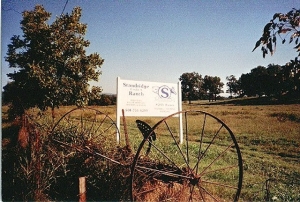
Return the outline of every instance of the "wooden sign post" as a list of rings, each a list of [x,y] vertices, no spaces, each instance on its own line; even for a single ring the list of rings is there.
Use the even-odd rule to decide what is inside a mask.
[[[79,177],[79,202],[86,202],[86,177]]]

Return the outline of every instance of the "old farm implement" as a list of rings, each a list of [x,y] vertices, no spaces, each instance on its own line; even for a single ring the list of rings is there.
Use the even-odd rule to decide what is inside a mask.
[[[83,163],[91,163],[99,173],[99,179],[103,187],[99,188],[99,200],[163,201],[237,201],[241,192],[243,172],[241,153],[237,142],[233,133],[225,123],[213,115],[203,111],[181,111],[159,120],[151,126],[153,119],[147,119],[148,124],[140,120],[135,120],[131,117],[127,118],[123,117],[124,134],[118,144],[116,140],[116,133],[120,132],[115,123],[109,115],[92,108],[76,108],[63,115],[56,123],[52,129],[51,138],[60,149],[68,155],[80,155]],[[178,114],[182,114],[183,134],[183,142],[179,142]],[[126,120],[131,120],[134,124],[126,124]]]

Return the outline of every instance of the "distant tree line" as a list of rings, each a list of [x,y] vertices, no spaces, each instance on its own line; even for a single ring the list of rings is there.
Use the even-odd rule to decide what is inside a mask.
[[[95,98],[90,98],[88,105],[95,105],[102,106],[115,105],[116,103],[117,98],[115,94],[101,94],[99,97]]]
[[[51,107],[54,119],[54,109],[62,105],[75,105],[79,106],[90,105],[104,105],[115,104],[115,97],[101,94],[101,87],[90,87],[89,81],[98,81],[101,73],[100,69],[104,61],[98,53],[86,54],[86,48],[90,45],[89,41],[84,39],[87,28],[86,24],[80,22],[81,16],[81,7],[75,7],[70,14],[62,14],[49,24],[51,13],[47,12],[42,5],[36,5],[32,11],[26,11],[22,13],[23,18],[19,23],[24,35],[13,35],[6,54],[5,61],[9,63],[9,67],[16,70],[12,73],[6,74],[12,81],[3,87],[2,98],[3,103],[9,103],[9,113],[13,116],[22,115],[28,108],[37,107],[43,111]],[[285,65],[281,66],[272,64],[267,67],[259,66],[237,79],[232,75],[227,77],[228,92],[232,95],[249,96],[278,96],[285,95],[300,96],[300,72],[299,68],[300,46],[300,10],[294,9],[287,13],[275,13],[270,22],[265,25],[262,35],[256,43],[253,51],[260,46],[264,57],[269,53],[274,53],[278,39],[285,43],[287,37],[290,44],[294,43],[298,56]],[[182,87],[182,98],[189,101],[201,99],[216,100],[224,85],[219,76],[203,76],[195,72],[181,74],[180,79]]]
[[[227,76],[226,79],[227,93],[230,93],[230,97],[237,96],[268,96],[279,97],[284,95],[297,98],[300,98],[300,63],[297,59],[293,60],[282,66],[280,65],[270,64],[266,67],[262,66],[258,66],[252,69],[249,73],[243,74],[237,79],[234,75]],[[183,73],[180,77],[182,92],[182,99],[190,102],[194,100],[205,99],[211,101],[215,101],[220,93],[224,93],[222,89],[224,84],[218,76],[203,76],[195,71],[190,73]]]
[[[179,80],[181,81],[182,97],[183,100],[188,100],[190,104],[192,100],[207,99],[210,101],[216,100],[218,94],[222,93],[222,87],[225,85],[221,81],[220,77],[215,76],[211,76],[205,75],[207,76],[202,77],[202,75],[196,72],[193,72],[189,73],[184,73],[180,76]]]
[[[251,69],[250,73],[242,74],[240,78],[236,79],[233,75],[227,77],[227,83],[228,91],[231,95],[248,96],[270,96],[279,97],[284,95],[288,95],[294,97],[300,97],[300,62],[297,60],[291,60],[290,62],[282,66],[273,64],[269,64],[268,67],[261,66]]]

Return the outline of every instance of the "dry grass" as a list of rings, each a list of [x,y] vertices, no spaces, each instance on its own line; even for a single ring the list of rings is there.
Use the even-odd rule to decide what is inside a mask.
[[[185,106],[186,109],[193,109],[198,108],[201,110],[208,111],[224,121],[231,129],[234,133],[241,149],[244,165],[244,174],[243,187],[241,196],[241,200],[249,201],[258,200],[275,200],[296,201],[300,199],[300,184],[299,180],[300,174],[300,124],[299,120],[300,116],[300,104],[282,105],[256,105],[246,106],[224,105],[205,105],[193,104],[195,105]]]
[[[201,110],[212,114],[219,118],[227,124],[234,133],[241,149],[244,166],[244,174],[243,187],[240,199],[242,201],[261,201],[266,200],[295,201],[300,200],[300,137],[300,104],[280,105],[234,105],[221,103],[217,105],[211,105],[206,102],[190,104],[183,104],[183,110]],[[129,136],[133,150],[136,150],[142,139],[141,135],[136,127],[135,120],[140,119],[152,126],[161,118],[135,117],[126,117]],[[56,120],[36,118],[40,113],[35,109],[29,112],[44,126],[46,121],[48,125],[46,130],[50,130],[54,123],[64,114],[74,108],[74,106],[67,106],[56,110]],[[10,127],[12,123],[2,122],[2,145],[7,146],[10,142],[10,134],[18,132]],[[95,106],[96,109],[107,114],[114,120],[116,119],[116,106],[101,107]],[[2,120],[5,120],[7,108],[3,105],[2,110]],[[46,110],[42,116],[47,116],[51,117],[51,112]],[[121,122],[121,134],[124,134],[123,124]]]
[[[244,165],[244,174],[243,187],[240,200],[244,201],[263,200],[300,200],[300,143],[300,104],[278,105],[240,105],[224,104],[212,105],[207,102],[195,103],[190,105],[186,104],[183,105],[183,110],[200,110],[208,112],[219,118],[227,124],[234,133],[241,149]],[[129,134],[133,134],[135,140],[136,126],[134,122],[135,118],[128,117],[127,122],[129,130]],[[153,126],[158,119],[143,117],[141,119]],[[110,108],[110,112],[113,116],[115,108]],[[132,143],[137,145],[139,141]]]
[[[271,199],[290,200],[300,200],[300,185],[299,181],[300,175],[300,125],[299,121],[300,115],[300,104],[280,105],[241,105],[224,104],[212,105],[203,102],[189,105],[184,103],[183,110],[198,110],[205,111],[214,115],[226,123],[234,133],[241,149],[244,165],[244,174],[243,187],[240,199],[246,201]],[[131,134],[131,141],[133,148],[137,148],[141,139],[139,132],[136,128],[135,120],[140,119],[152,126],[161,118],[133,117],[127,117],[128,133]],[[115,105],[108,107],[97,107],[101,112],[103,110],[115,119]],[[123,135],[123,128],[121,123],[121,132]]]

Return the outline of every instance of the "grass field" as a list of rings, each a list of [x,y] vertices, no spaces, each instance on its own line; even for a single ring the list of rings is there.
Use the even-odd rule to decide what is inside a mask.
[[[223,120],[231,129],[234,133],[241,149],[244,167],[244,171],[243,188],[241,194],[241,199],[247,201],[251,200],[260,201],[265,199],[272,200],[280,199],[280,201],[298,201],[300,198],[300,117],[300,105],[295,104],[291,105],[259,105],[245,106],[223,105],[202,105],[186,106],[186,108],[191,108],[198,107],[210,112]]]
[[[209,103],[206,101],[202,101],[191,104],[183,104],[183,110],[198,110],[205,111],[221,119],[233,132],[241,150],[243,160],[244,170],[243,186],[241,192],[240,201],[261,201],[265,200],[272,201],[300,201],[300,104],[277,105],[261,105],[258,103],[252,104],[240,102],[235,103],[223,102]],[[136,117],[127,117],[126,119],[130,141],[135,151],[138,148],[141,138],[135,123],[135,119],[140,119],[146,122],[152,126],[162,118]],[[5,146],[9,143],[10,139],[16,131],[10,129],[11,123],[5,121],[7,107],[2,107],[2,151],[5,150]],[[116,106],[110,106],[104,107],[94,106],[98,110],[109,115],[115,121],[115,116]],[[62,107],[56,111],[56,119],[75,107]],[[53,122],[48,118],[48,123],[43,123],[51,129],[49,122]],[[121,134],[125,134],[121,123]],[[42,116],[46,116],[51,112],[47,112]],[[30,113],[36,114],[36,110]],[[124,141],[123,135],[121,140]]]
[[[240,147],[242,154],[244,169],[243,185],[240,200],[245,201],[279,200],[282,201],[300,201],[300,108],[300,104],[278,105],[241,105],[227,104],[223,102],[213,105],[206,102],[196,102],[190,105],[184,103],[183,110],[200,110],[208,112],[223,120],[230,128],[234,133]],[[146,122],[155,123],[146,117]]]

